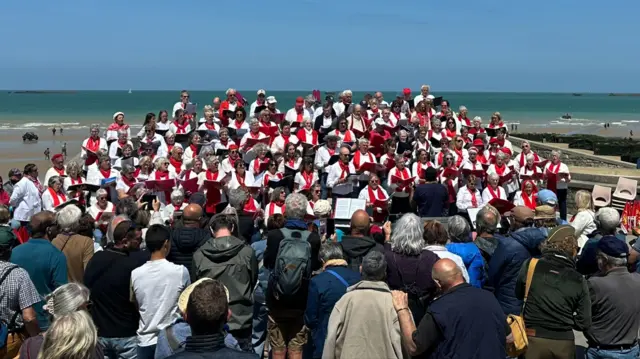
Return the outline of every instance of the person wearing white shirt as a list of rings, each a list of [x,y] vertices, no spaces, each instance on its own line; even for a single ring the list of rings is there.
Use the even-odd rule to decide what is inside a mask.
[[[145,116],[145,120],[143,124],[138,132],[136,136],[137,138],[141,139],[146,136],[144,135],[146,134],[147,126],[151,124],[155,124],[156,121],[155,114],[151,112]]]
[[[284,205],[286,197],[286,193],[283,187],[279,187],[274,189],[270,196],[270,201],[265,208],[264,213],[264,219],[265,227],[268,223],[268,219],[275,214],[284,214]]]
[[[303,159],[301,166],[301,170],[296,175],[294,181],[294,189],[296,192],[303,191],[310,191],[315,185],[319,179],[316,171],[314,171],[314,167],[313,160],[307,157]]]
[[[347,89],[343,91],[340,95],[340,100],[342,101],[334,103],[333,108],[335,112],[337,117],[340,117],[344,112],[348,110],[349,107],[352,103],[352,98],[353,94],[352,91]]]
[[[66,177],[66,172],[64,162],[64,156],[61,154],[57,154],[51,157],[51,161],[53,165],[52,167],[48,169],[45,175],[44,183],[48,183],[51,177],[56,176]]]
[[[348,121],[345,117],[338,120],[338,128],[330,133],[332,135],[338,136],[341,143],[346,143],[353,144],[355,149],[355,143],[357,140],[356,136],[354,132],[348,129]]]
[[[96,193],[97,201],[91,205],[87,208],[87,212],[96,222],[100,222],[100,220],[105,213],[115,214],[115,207],[112,202],[108,201],[108,192],[104,189],[99,189]]]
[[[109,156],[113,165],[117,159],[122,156],[122,152],[124,145],[129,144],[133,149],[133,144],[129,139],[127,131],[119,130],[118,133],[118,140],[110,144],[109,151]]]
[[[487,170],[487,174],[490,175],[495,172],[500,178],[511,176],[512,177],[502,184],[503,188],[509,193],[514,193],[517,189],[517,183],[515,178],[510,168],[505,163],[508,157],[502,150],[496,154],[496,163],[490,165]]]
[[[99,137],[100,135],[100,129],[99,125],[91,125],[90,132],[90,137],[86,139],[82,142],[80,158],[84,161],[84,169],[87,170],[88,166],[93,165],[97,160],[97,156],[95,155],[99,152],[107,152],[108,150],[107,141],[103,138]],[[87,151],[88,150],[94,153],[92,154]]]
[[[87,183],[100,186],[103,179],[114,178],[119,178],[119,172],[111,166],[110,158],[106,155],[99,158],[98,163],[99,165],[87,172]]]
[[[82,173],[80,165],[78,162],[70,162],[67,167],[67,176],[63,180],[63,189],[65,194],[70,198],[75,198],[79,200],[82,205],[84,200],[84,199],[88,193],[87,191],[82,191],[79,193],[76,191],[69,191],[69,187],[73,185],[77,185],[86,183],[86,179],[82,177]]]
[[[499,148],[508,148],[511,153],[513,153],[513,147],[511,143],[507,138],[506,140],[506,129],[501,130],[497,131],[497,139]]]
[[[242,138],[240,142],[240,148],[241,152],[246,153],[254,146],[252,145],[248,145],[247,141],[251,138],[251,139],[256,140],[261,140],[267,138],[265,134],[259,131],[259,122],[256,118],[250,121],[250,131],[245,134]]]
[[[569,223],[575,230],[575,235],[577,239],[579,250],[580,253],[582,249],[592,233],[597,230],[597,226],[595,222],[595,216],[594,207],[591,194],[587,191],[583,190],[578,190],[575,195],[575,203],[577,211],[575,215],[570,218]]]
[[[369,147],[370,143],[368,139],[364,138],[358,139],[358,149],[355,153],[351,162],[359,173],[360,172],[359,181],[368,181],[370,175],[369,171],[360,171],[360,167],[365,163],[377,163],[375,156],[369,152]]]
[[[522,166],[520,166],[519,173],[521,179],[532,178],[537,186],[541,183],[543,175],[543,171],[538,167],[534,161],[536,157],[530,153],[525,158],[526,163]],[[534,178],[538,176],[540,177],[538,179]]]
[[[159,131],[168,131],[169,129],[170,124],[168,112],[165,110],[161,110],[158,115],[158,119],[156,122],[156,130]]]
[[[320,134],[325,136],[330,132],[331,128],[334,124],[334,120],[338,119],[333,116],[333,107],[328,103],[319,108],[314,115],[314,129]]]
[[[356,172],[356,170],[353,164],[349,162],[350,150],[348,147],[340,147],[340,160],[329,167],[329,171],[327,179],[327,188],[332,189],[332,194],[333,198],[350,198],[354,189],[353,182],[349,177]]]
[[[105,137],[107,142],[117,140],[119,136],[119,131],[125,131],[127,134],[127,138],[131,137],[131,132],[130,126],[124,123],[124,112],[116,112],[113,116],[114,123],[110,124],[105,133]]]
[[[181,92],[180,97],[180,101],[176,102],[173,107],[171,114],[173,115],[177,112],[176,111],[180,109],[185,110],[187,106],[187,105],[191,104],[190,99],[190,95],[188,91],[185,90]]]
[[[129,196],[129,191],[138,183],[137,179],[133,176],[134,172],[134,168],[130,166],[126,165],[120,170],[120,177],[116,183],[116,190],[118,194],[118,198],[121,199],[125,198]]]
[[[242,161],[236,161],[235,164],[234,171],[231,172],[231,177],[227,185],[228,190],[234,190],[241,187],[245,188],[254,186],[254,177],[251,172],[246,170],[245,165]]]
[[[366,114],[366,110],[359,104],[354,105],[353,114],[347,117],[348,125],[349,129],[358,131],[362,133],[366,132],[368,129],[367,124],[363,117],[363,113]]]
[[[151,123],[144,126],[143,136],[140,136],[140,142],[143,143],[151,144],[155,143],[161,145],[165,142],[163,136],[156,132],[157,126],[155,123]]]
[[[204,110],[204,114],[203,121],[201,121],[199,127],[198,125],[197,131],[211,131],[218,132],[220,128],[219,124],[215,122],[215,118],[213,108],[210,106],[205,106]]]
[[[505,189],[498,185],[500,178],[496,173],[491,173],[488,177],[488,184],[482,193],[482,201],[488,204],[491,200],[496,199],[507,200],[507,195]]]
[[[525,206],[534,211],[537,204],[537,188],[533,181],[529,180],[524,180],[521,186],[521,190],[516,192],[513,202],[515,206]]]
[[[285,146],[289,143],[296,145],[300,142],[296,135],[291,134],[291,128],[290,124],[286,122],[281,122],[281,134],[274,139],[271,145],[271,153],[275,155],[276,154],[283,154],[285,150]]]
[[[183,157],[183,161],[189,166],[193,160],[198,154],[199,149],[197,145],[201,143],[201,136],[196,132],[191,134],[189,141],[190,145],[184,150]]]
[[[329,135],[325,137],[326,144],[318,148],[316,152],[314,161],[316,169],[321,172],[320,178],[321,190],[321,198],[327,198],[327,187],[326,183],[329,170],[329,162],[333,156],[339,154],[337,145],[339,137],[334,135]]]
[[[261,89],[257,91],[257,99],[250,106],[250,110],[249,114],[250,114],[249,118],[255,118],[256,116],[255,111],[256,113],[256,108],[260,106],[266,106],[266,102],[265,99],[266,95],[266,91],[263,89]]]
[[[152,172],[147,180],[157,181],[176,180],[176,172],[169,169],[171,165],[172,167],[171,161],[163,157],[158,157],[154,162],[154,171]],[[170,189],[165,191],[158,191],[154,192],[158,201],[165,206],[167,202],[167,198],[170,198]],[[173,188],[175,188],[175,184],[174,182]]]
[[[311,120],[312,118],[310,114],[304,109],[304,99],[301,97],[297,97],[294,107],[290,109],[286,112],[285,119],[288,123],[292,123],[296,122],[301,123],[305,120]]]
[[[228,129],[223,127],[219,131],[219,140],[215,141],[214,147],[214,151],[223,150],[228,150],[230,149],[232,145],[236,145],[235,142],[229,139],[229,131]]]
[[[122,157],[117,158],[113,166],[114,168],[119,170],[124,166],[122,165],[128,164],[136,168],[139,164],[139,160],[137,157],[133,157],[133,147],[129,144],[127,144],[122,147]]]
[[[414,97],[414,105],[418,106],[417,105],[417,104],[424,100],[427,100],[429,95],[430,87],[429,85],[422,85],[421,88],[421,93],[418,95]]]
[[[471,147],[468,151],[468,157],[463,163],[461,167],[463,172],[464,170],[475,171],[482,171],[482,177],[479,173],[476,177],[476,186],[478,189],[482,189],[482,180],[485,172],[481,162],[477,160],[478,149],[475,147]],[[466,179],[465,182],[466,184]]]
[[[213,181],[220,182],[225,178],[226,174],[221,170],[219,170],[220,165],[218,158],[214,156],[209,158],[207,161],[207,170],[202,172],[198,176],[199,180],[198,181],[199,191],[204,192],[207,197],[207,203],[205,207],[206,213],[210,214],[215,213],[218,204],[227,202],[226,196],[223,189],[208,189],[204,186],[206,181]]]
[[[220,167],[221,171],[228,174],[235,171],[235,162],[243,162],[240,158],[238,150],[238,146],[234,144],[229,146],[229,156],[222,161],[221,160]],[[208,168],[208,163],[207,166]]]
[[[171,151],[168,159],[170,164],[168,168],[169,172],[172,174],[171,178],[180,178],[185,170],[186,170],[186,166],[183,159],[184,150],[180,147],[174,147]]]
[[[485,204],[483,201],[482,196],[479,190],[474,186],[475,180],[475,176],[471,174],[468,178],[469,180],[467,184],[459,189],[457,194],[456,205],[459,212],[467,212],[469,208],[482,208]]]
[[[157,156],[160,157],[168,157],[173,147],[182,147],[181,143],[176,143],[176,134],[170,130],[165,134],[164,139],[164,143],[158,148],[157,152]]]
[[[56,207],[66,202],[67,202],[67,197],[64,193],[62,186],[62,182],[61,177],[57,176],[53,176],[49,178],[47,184],[47,188],[42,194],[41,201],[42,199],[42,209],[46,211],[56,211]]]
[[[43,187],[38,180],[38,167],[34,164],[27,164],[24,169],[24,174],[21,180],[15,184],[10,198],[10,203],[14,210],[13,218],[16,220],[21,222],[25,225],[29,222],[32,216],[41,211],[42,205],[40,191]]]
[[[567,198],[568,184],[571,180],[571,177],[568,166],[560,161],[561,152],[555,150],[551,152],[551,160],[546,165],[543,172],[547,183],[547,189],[555,192],[558,198],[558,205],[561,219],[566,220],[567,212]]]
[[[184,110],[179,109],[175,112],[174,121],[170,125],[170,131],[176,134],[182,134],[180,135],[188,134],[192,131],[191,122],[185,114]]]
[[[273,114],[279,114],[282,112],[276,107],[277,105],[277,99],[274,97],[276,96],[270,96],[266,98],[267,109]]]
[[[433,152],[436,153],[434,162],[436,167],[445,167],[449,165],[453,165],[454,167],[458,168],[457,163],[461,162],[459,161],[456,153],[450,149],[449,145],[449,141],[447,137],[443,137],[441,141],[442,147],[439,152]],[[446,158],[452,157],[452,161],[450,164],[446,162]]]
[[[388,214],[390,198],[386,190],[380,185],[381,181],[377,175],[371,175],[369,181],[368,185],[363,188],[360,192],[358,198],[366,201],[366,207],[371,209],[371,214],[375,222],[383,222]],[[376,206],[376,201],[383,201],[385,202],[384,206]]]
[[[184,201],[184,194],[181,189],[176,189],[171,192],[170,199],[171,203],[165,206],[161,211],[161,217],[165,223],[172,223],[174,216],[175,211],[182,211],[189,204]]]
[[[417,160],[412,165],[412,174],[415,178],[415,184],[426,183],[425,178],[425,173],[426,169],[430,167],[434,167],[432,163],[430,157],[430,153],[424,149],[420,149],[415,152],[417,152]]]

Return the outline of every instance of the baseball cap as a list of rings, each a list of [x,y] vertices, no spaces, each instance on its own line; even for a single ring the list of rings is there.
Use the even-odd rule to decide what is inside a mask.
[[[598,249],[608,256],[619,258],[626,258],[629,254],[629,250],[628,246],[625,241],[621,240],[614,236],[603,236],[598,242]]]
[[[537,196],[538,202],[543,205],[554,206],[558,203],[558,199],[555,193],[550,190],[546,189],[545,189],[538,191]]]
[[[549,232],[547,240],[548,244],[552,244],[555,242],[559,242],[563,241],[567,239],[573,239],[575,242],[575,228],[569,225],[562,225],[555,227]]]
[[[21,176],[22,174],[21,170],[17,168],[13,168],[9,171],[8,175],[9,177],[16,176]]]
[[[257,95],[266,95],[266,91],[264,89],[260,89],[257,91]]]
[[[316,101],[315,97],[311,94],[310,94],[305,97],[305,101],[315,103]]]
[[[535,214],[534,218],[535,220],[542,219],[555,219],[556,215],[555,208],[551,206],[547,205],[540,205],[542,206],[537,206],[535,209]]]
[[[296,98],[296,104],[300,104],[304,103],[304,98],[300,96]]]
[[[273,104],[278,102],[277,101],[275,97],[274,96],[270,96],[266,98],[266,102],[269,104]]]
[[[204,277],[200,279],[193,283],[183,290],[178,299],[178,308],[181,313],[186,313],[187,307],[189,300],[190,295],[197,286],[202,283],[206,281],[213,281],[213,279]],[[227,301],[229,301],[229,292],[226,286],[224,286],[225,292],[227,297]]]
[[[411,94],[411,92],[410,88],[404,88],[403,90],[403,94],[407,95],[410,94]]]
[[[511,213],[514,218],[517,222],[522,223],[527,222],[525,221],[530,220],[534,219],[535,215],[534,211],[529,208],[525,206],[515,206],[511,211]]]

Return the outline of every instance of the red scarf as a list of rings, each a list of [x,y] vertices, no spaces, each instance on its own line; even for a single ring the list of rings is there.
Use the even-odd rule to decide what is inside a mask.
[[[471,195],[471,200],[473,209],[478,207],[477,197],[476,199],[475,187],[474,190],[470,190],[467,186],[467,189]]]
[[[453,179],[446,179],[447,190],[448,190],[449,203],[454,203],[456,198],[456,194],[455,189],[453,185]]]
[[[170,154],[172,150],[175,146],[175,144],[169,145],[168,143],[167,145],[167,153]]]
[[[192,144],[189,146],[192,151],[193,155],[193,157],[197,156],[197,146],[193,144]]]
[[[86,148],[93,152],[97,152],[99,149],[100,142],[100,138],[99,138],[95,140],[91,137],[89,137],[87,141]]]
[[[82,181],[82,177],[78,177],[76,181],[76,179],[70,178],[71,184],[72,185],[78,184],[82,184],[83,183]]]
[[[207,180],[213,181],[217,180],[218,174],[219,176],[219,171],[215,172],[215,173],[210,171],[208,168],[206,172],[205,171],[205,176]]]
[[[246,187],[245,185],[245,181],[246,171],[245,173],[242,177],[236,172],[236,178],[241,187]]]
[[[497,189],[497,193],[495,192],[491,186],[487,186],[488,189],[492,197],[492,199],[500,199],[500,188],[498,185]]]
[[[65,176],[65,171],[64,167],[61,169],[60,170],[54,167],[52,167],[59,175],[60,176]]]
[[[522,190],[521,195],[525,206],[533,210],[535,210],[536,205],[536,201],[535,197],[536,197],[534,192],[532,192],[530,197],[526,195],[527,194],[523,191]]]
[[[336,149],[331,149],[327,147],[327,150],[330,156],[334,156],[335,154]]]
[[[124,124],[120,125],[114,122],[107,128],[108,131],[112,131],[127,130],[129,127],[129,125],[122,123]]]
[[[53,190],[53,188],[49,187],[48,190],[53,200],[53,204],[55,208],[56,207],[60,205],[61,203],[65,202],[66,202],[66,195],[65,197],[64,193],[58,193]],[[61,201],[60,199],[62,199],[62,202]]]
[[[507,167],[503,163],[503,165],[504,166],[500,167],[496,164],[495,163],[494,167],[497,174],[501,177],[502,177]]]
[[[224,140],[220,140],[220,144],[223,144],[221,145],[225,147],[223,148],[227,148],[228,147],[227,143],[228,145],[228,137],[227,139],[223,141]]]
[[[420,162],[419,161],[417,165],[418,167],[418,175],[420,180],[424,180],[425,178],[425,171],[427,171],[423,168],[423,164]],[[426,163],[427,167],[427,168],[431,167],[431,163],[429,162]]]
[[[459,167],[462,163],[463,158],[464,158],[462,149],[458,150],[459,149],[454,149],[455,154],[456,152],[457,157],[456,162],[456,166]]]
[[[250,213],[254,213],[257,212],[257,208],[256,208],[254,199],[250,197],[245,204],[243,208],[244,212]]]
[[[220,190],[207,190],[206,196],[207,198],[205,209],[207,213],[215,213],[215,206],[220,203],[221,197]],[[219,171],[215,172],[211,172],[208,168],[205,173],[205,178],[210,181],[216,181],[220,173]]]
[[[312,184],[313,184],[314,172],[308,173],[306,171],[302,171],[301,174],[305,182],[305,186],[301,189],[305,190],[310,189]]]
[[[173,125],[177,128],[176,133],[177,134],[187,134],[186,129],[189,125],[189,121],[185,121],[185,123],[184,124],[180,124],[176,119],[173,123]]]
[[[130,180],[128,179],[124,176],[121,177],[121,178],[123,182],[126,185],[131,188],[132,187],[137,183],[137,179],[135,177]]]
[[[456,134],[455,130],[452,131],[448,128],[446,128],[445,133],[446,136],[450,138],[454,138],[456,135]]]
[[[519,163],[520,167],[525,167],[526,157],[528,154],[524,154],[524,152],[523,151],[520,155],[520,158]],[[534,158],[534,163],[539,162],[539,158],[537,154],[532,152],[529,152],[533,154]],[[535,168],[535,165],[534,166]]]
[[[181,171],[183,162],[182,160],[179,161],[173,158],[174,157],[169,157],[169,161],[171,165],[175,168],[177,173],[178,173]]]
[[[257,174],[258,174],[260,170],[260,166],[262,162],[259,158],[256,158],[253,163],[254,170],[252,171]]]
[[[420,113],[416,113],[416,114],[419,119],[419,126],[426,126],[429,120],[429,116],[428,113],[425,117],[425,115]]]
[[[399,177],[404,180],[404,179],[408,179],[410,177],[408,169],[406,167],[401,171],[396,168],[396,173],[400,175],[397,177]]]
[[[281,178],[283,177],[282,173],[278,173],[272,174],[268,172],[267,172],[264,177],[264,179],[263,183],[264,187],[268,186],[268,184],[271,178],[283,179]]]
[[[158,180],[162,180],[169,179],[169,172],[167,171],[161,172],[163,171],[155,171],[155,179]]]
[[[548,169],[550,173],[557,174],[558,174],[560,167],[561,163],[559,161],[555,166],[552,162],[552,164],[550,164]]]
[[[296,108],[296,110],[297,116],[296,121],[300,123],[303,121],[303,117],[304,111],[305,110],[301,109],[300,110]]]
[[[281,212],[279,213],[284,213],[285,208],[284,207],[284,203],[279,201],[276,202],[271,202],[268,207],[268,216],[270,217],[274,215],[276,206],[277,207],[279,207]]]
[[[212,130],[214,131],[216,130],[215,125],[214,123],[208,124],[210,123],[204,122],[205,126],[208,130]]]
[[[353,161],[356,168],[357,170],[360,166],[361,162],[360,163],[361,157],[361,151],[358,150],[355,154],[354,157]],[[371,153],[367,153],[369,160],[369,162],[375,162],[373,157]]]
[[[287,135],[282,134],[281,136],[282,136],[284,142],[284,146],[282,147],[285,147],[286,149],[286,147],[290,141],[290,135],[291,134]]]
[[[344,135],[343,142],[353,142],[352,138],[351,137],[351,132],[350,130],[346,130]],[[335,135],[340,136],[341,133],[340,132],[337,128],[335,131]]]
[[[260,132],[259,132],[254,135],[253,131],[249,132],[251,138],[255,139],[259,139],[260,137]]]
[[[504,147],[505,141],[504,139],[501,140],[497,139],[498,146],[501,148]]]
[[[305,129],[300,129],[297,134],[298,139],[302,142],[307,142],[306,140],[307,138],[307,134]],[[313,145],[317,145],[318,143],[318,133],[312,130],[312,135],[311,142],[308,142],[309,143]]]
[[[397,113],[393,112],[392,113],[396,119],[397,120],[395,121],[400,120],[401,114],[399,113],[395,114]]]
[[[340,177],[340,179],[346,178],[348,176],[349,172],[349,165],[348,163],[346,164],[341,161],[340,160],[339,164],[342,171]]]
[[[244,122],[244,120],[239,121],[236,119],[235,121],[234,119],[235,128],[237,129],[241,129]]]
[[[134,171],[133,176],[133,177],[137,178],[140,174],[141,172],[141,168],[138,168]]]
[[[369,202],[373,203],[377,200],[386,200],[386,198],[380,186],[379,185],[374,193],[374,190],[369,186],[368,185],[368,190]]]
[[[293,169],[295,169],[295,164],[296,162],[295,157],[293,158],[288,160],[288,166]]]
[[[99,170],[102,176],[106,179],[110,178],[111,173],[111,169],[105,170],[104,170],[100,168]]]

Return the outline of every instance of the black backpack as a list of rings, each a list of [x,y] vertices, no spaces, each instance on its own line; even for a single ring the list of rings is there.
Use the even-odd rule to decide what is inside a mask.
[[[7,344],[8,335],[13,332],[16,328],[15,329],[15,324],[18,314],[19,316],[20,311],[16,311],[12,318],[8,323],[4,320],[0,320],[0,348],[5,348]],[[18,266],[12,266],[8,268],[0,279],[0,286],[14,269],[18,268]]]
[[[310,233],[309,231],[294,230],[283,228],[281,229],[284,239],[280,242],[275,265],[271,275],[271,279],[274,296],[277,300],[282,296],[290,296],[295,294],[300,290],[303,285],[303,281],[310,279],[312,271],[311,260],[311,246],[308,240]]]

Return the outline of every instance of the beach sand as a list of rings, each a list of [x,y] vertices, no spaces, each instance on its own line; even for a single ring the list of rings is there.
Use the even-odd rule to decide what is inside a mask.
[[[48,147],[52,156],[57,153],[61,153],[61,148],[65,142],[67,145],[67,158],[72,159],[80,153],[82,141],[88,137],[88,130],[84,129],[78,130],[65,130],[62,136],[58,132],[54,137],[49,129],[45,129],[38,131],[34,131],[39,137],[38,142],[23,143],[22,136],[26,131],[22,130],[17,131],[5,130],[0,135],[0,175],[6,182],[9,170],[13,168],[18,168],[23,171],[25,164],[33,163],[37,165],[42,180],[45,173],[51,166],[51,162],[44,157],[44,152]]]
[[[518,125],[518,130],[509,132],[515,136],[519,133],[549,133],[573,135],[580,134],[587,134],[608,137],[615,137],[626,138],[630,137],[630,131],[634,131],[634,138],[640,139],[640,129],[635,126],[613,126],[606,129],[601,126],[564,126],[550,125],[545,127],[535,126]]]

